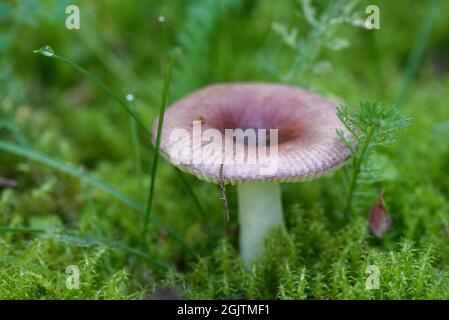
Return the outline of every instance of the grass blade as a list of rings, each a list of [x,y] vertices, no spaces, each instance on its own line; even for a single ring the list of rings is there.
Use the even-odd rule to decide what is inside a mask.
[[[74,240],[80,243],[84,243],[88,245],[97,245],[99,244],[107,246],[110,250],[120,250],[127,253],[140,257],[152,263],[156,266],[163,269],[171,269],[172,267],[167,264],[159,259],[151,255],[134,248],[128,246],[120,242],[113,240],[109,239],[90,236],[84,238],[78,235],[72,231],[61,229],[56,229],[36,228],[23,226],[9,227],[0,227],[0,233],[10,233],[33,234],[45,234],[63,236],[62,240],[66,243],[70,239]]]
[[[69,65],[74,68],[74,69],[94,82],[107,94],[126,110],[126,111],[139,125],[145,132],[150,137],[150,132],[134,112],[127,104],[124,100],[117,95],[103,82],[94,75],[79,65],[69,59],[59,55],[55,54],[51,48],[46,46],[32,52],[39,53],[47,57],[49,57],[65,63]]]
[[[154,190],[156,178],[157,168],[159,156],[160,143],[160,139],[165,112],[165,108],[167,103],[168,92],[171,80],[172,72],[172,68],[173,62],[171,58],[167,63],[167,70],[165,75],[159,114],[157,133],[155,147],[155,151],[151,171],[151,181],[148,199],[145,215],[145,218],[142,235],[142,243],[145,241],[149,223],[150,215],[154,194]]]
[[[27,139],[20,129],[13,121],[5,119],[0,118],[0,129],[4,128],[5,129],[12,133],[13,136],[14,134],[14,137],[20,144],[28,146],[29,144],[28,140]]]
[[[0,150],[1,150],[41,163],[70,175],[78,178],[88,184],[93,186],[102,191],[114,197],[115,199],[143,215],[144,215],[146,211],[144,207],[128,196],[111,186],[89,175],[80,169],[38,152],[30,148],[0,140]],[[151,221],[166,230],[170,236],[182,245],[187,250],[192,254],[196,255],[195,251],[168,225],[156,216],[151,214]]]
[[[44,56],[54,58],[65,63],[69,65],[82,74],[86,76],[96,83],[100,88],[123,107],[127,111],[129,115],[145,132],[146,136],[151,136],[150,132],[143,123],[139,119],[132,109],[128,106],[126,102],[114,93],[110,88],[94,75],[85,69],[74,62],[62,56],[55,54],[51,48],[46,46],[34,51],[35,53],[39,53]],[[202,212],[201,206],[198,206],[199,203],[194,191],[188,184],[183,182],[188,190],[188,193],[200,213]],[[151,181],[150,192],[147,208],[151,207],[152,199],[152,193],[151,188],[154,188],[154,181]],[[158,168],[154,166],[157,161],[159,149],[157,146],[156,151],[154,156],[153,167]],[[144,233],[146,233],[145,229],[148,223],[147,221],[144,226]],[[171,73],[172,63],[170,63],[170,79],[171,77]],[[152,179],[153,179],[154,175],[151,175]],[[165,111],[165,105],[164,108]]]
[[[441,10],[440,9],[443,2],[442,0],[433,0],[428,9],[426,17],[421,26],[420,31],[415,42],[413,49],[409,57],[405,72],[404,81],[396,102],[397,107],[401,107],[404,102],[406,97],[409,92],[411,84],[417,70],[424,49],[428,38]]]
[[[193,201],[196,207],[197,207],[203,221],[204,226],[205,226],[207,231],[211,233],[211,227],[207,216],[198,198],[194,192],[193,191],[185,177],[184,177],[182,171],[176,168],[175,169],[176,171],[187,191],[189,195]]]
[[[141,146],[139,136],[138,125],[135,120],[131,117],[129,117],[130,121],[132,139],[134,156],[135,160],[136,174],[138,182],[138,186],[140,199],[139,200],[143,199],[143,189],[144,191],[143,179],[141,159]]]

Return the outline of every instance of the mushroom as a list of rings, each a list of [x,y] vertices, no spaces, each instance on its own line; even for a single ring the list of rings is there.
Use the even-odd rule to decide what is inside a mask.
[[[275,227],[284,227],[280,183],[310,180],[325,174],[342,164],[351,156],[351,152],[340,140],[338,129],[344,134],[349,133],[336,114],[336,105],[313,93],[288,85],[265,83],[232,83],[211,85],[194,92],[176,102],[166,110],[161,136],[160,151],[164,157],[181,169],[190,173],[205,181],[217,183],[229,183],[237,185],[239,223],[240,229],[240,253],[244,262],[248,265],[263,251],[264,241],[268,233]],[[153,126],[153,143],[156,139],[157,119]],[[235,160],[241,155],[246,162]],[[266,149],[257,149],[265,144]],[[257,130],[257,135],[249,134]],[[262,162],[262,158],[270,160]]]

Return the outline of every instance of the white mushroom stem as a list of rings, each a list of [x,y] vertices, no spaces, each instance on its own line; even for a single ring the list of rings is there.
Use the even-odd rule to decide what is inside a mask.
[[[258,182],[256,183],[245,183],[237,185],[238,201],[238,211],[240,230],[240,254],[245,264],[249,265],[257,256],[263,252],[265,239],[271,230],[276,227],[284,226],[280,185],[272,182]]]

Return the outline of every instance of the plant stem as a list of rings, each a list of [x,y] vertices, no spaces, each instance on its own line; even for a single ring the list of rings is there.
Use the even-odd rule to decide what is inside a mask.
[[[249,265],[257,256],[263,252],[264,242],[267,236],[275,227],[284,226],[284,222],[282,209],[281,192],[279,183],[265,182],[260,183],[244,183],[237,186],[240,233],[240,254],[245,264]]]
[[[347,214],[351,211],[353,196],[356,188],[359,175],[361,170],[361,166],[364,160],[369,146],[375,133],[376,127],[374,126],[370,128],[370,129],[364,141],[359,157],[354,157],[354,164],[353,173],[350,186],[346,203],[344,212]]]

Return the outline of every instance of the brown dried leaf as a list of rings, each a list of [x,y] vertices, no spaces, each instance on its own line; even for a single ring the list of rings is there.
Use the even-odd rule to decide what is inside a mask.
[[[369,216],[369,223],[371,230],[376,236],[380,238],[389,230],[392,223],[392,218],[388,213],[385,207],[383,195],[380,194],[375,205],[371,210]]]

